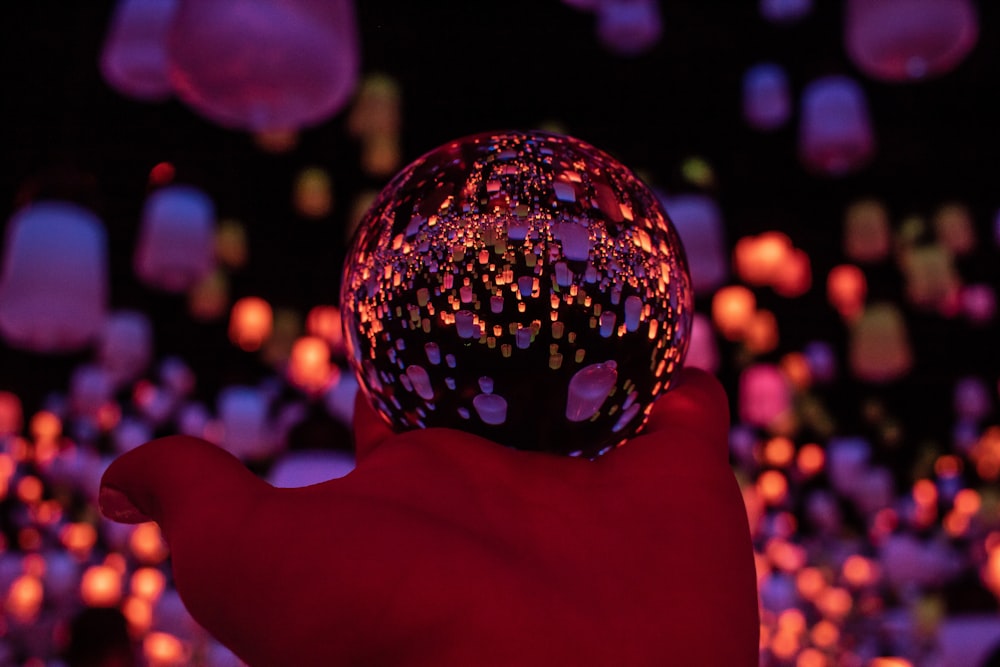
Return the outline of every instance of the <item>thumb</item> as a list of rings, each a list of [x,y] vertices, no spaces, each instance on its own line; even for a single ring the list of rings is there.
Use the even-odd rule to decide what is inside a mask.
[[[257,496],[270,487],[229,452],[207,441],[190,436],[176,435],[153,440],[124,454],[113,461],[102,477],[99,498],[100,511],[110,519],[124,523],[138,523],[152,520],[159,523],[168,541],[191,524],[211,525],[217,520],[224,522],[235,512],[242,511]]]

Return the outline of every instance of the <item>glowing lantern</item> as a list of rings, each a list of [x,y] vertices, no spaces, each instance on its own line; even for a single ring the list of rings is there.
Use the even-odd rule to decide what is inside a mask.
[[[10,392],[4,391],[0,391],[0,438],[11,435],[18,434],[22,428],[23,420],[23,413],[21,401],[18,396]]]
[[[285,129],[273,129],[269,130],[265,129],[254,133],[254,141],[255,145],[265,152],[278,154],[290,151],[298,145],[299,141],[299,133],[297,130]]]
[[[756,311],[756,298],[751,290],[741,285],[731,285],[719,289],[713,296],[712,305],[712,320],[720,334],[729,341],[736,341],[742,339],[748,330],[752,321],[753,316]]]
[[[354,469],[354,457],[350,452],[330,450],[297,450],[284,453],[268,471],[267,479],[271,485],[280,488],[298,488],[342,477]]]
[[[169,76],[179,98],[202,116],[222,126],[251,131],[292,130],[321,123],[342,109],[356,88],[359,64],[359,48],[354,6],[350,0],[309,1],[217,0],[210,2],[182,1],[168,37]]]
[[[310,167],[300,172],[296,179],[294,187],[294,204],[297,211],[303,216],[314,219],[326,216],[331,210],[333,201],[331,181],[329,174],[323,169],[318,167]]]
[[[616,55],[632,57],[649,50],[658,43],[662,35],[662,18],[657,0],[600,0],[594,9],[597,21],[597,35],[601,45]]]
[[[99,410],[113,397],[114,385],[110,374],[99,366],[87,364],[80,366],[73,371],[70,381],[69,397],[71,410],[74,415],[80,417],[88,417],[96,421]]]
[[[233,304],[230,317],[229,330],[229,337],[232,342],[245,351],[257,351],[271,335],[273,326],[273,314],[270,304],[258,297],[243,297]]]
[[[787,263],[793,251],[791,240],[786,234],[776,231],[769,231],[756,236],[749,236],[741,238],[734,249],[734,263],[737,274],[747,283],[760,286],[772,284],[778,274]]]
[[[227,267],[235,269],[242,268],[248,260],[248,252],[246,232],[244,225],[237,220],[227,219],[220,222],[215,238],[215,254],[218,261]]]
[[[808,14],[812,9],[813,4],[812,0],[759,0],[759,10],[762,16],[767,20],[773,23],[780,24],[791,23],[799,20]]]
[[[265,457],[272,451],[274,444],[268,421],[269,402],[263,391],[252,387],[235,385],[224,388],[218,396],[218,412],[223,428],[223,447],[241,459],[256,459]]]
[[[332,355],[339,356],[344,352],[344,341],[342,321],[340,311],[337,306],[331,306],[319,305],[312,308],[307,315],[306,322],[306,330],[308,334],[319,337],[328,343]]]
[[[196,319],[204,321],[216,319],[224,315],[229,304],[229,281],[226,273],[217,268],[192,288],[188,294],[188,305],[190,314]]]
[[[122,595],[121,573],[109,565],[92,565],[84,571],[81,581],[81,596],[85,604],[92,607],[111,607],[118,604]]]
[[[742,87],[742,104],[744,120],[753,128],[762,131],[773,130],[785,124],[791,114],[791,100],[788,79],[784,69],[776,63],[760,63],[750,68],[744,73]]]
[[[776,293],[784,297],[792,298],[802,296],[810,289],[812,282],[812,275],[811,262],[808,254],[801,249],[793,248],[787,257],[786,261],[779,266],[771,281],[772,287]]]
[[[684,365],[700,368],[714,373],[719,369],[720,357],[714,331],[709,320],[705,315],[696,312],[693,316],[691,334],[691,340],[688,352]]]
[[[402,160],[402,149],[398,137],[387,135],[375,135],[365,140],[362,147],[362,153],[360,162],[362,170],[367,174],[378,177],[389,176],[399,168]]]
[[[149,667],[181,667],[189,663],[189,650],[180,639],[166,632],[155,631],[147,634],[142,643],[144,656]]]
[[[140,377],[147,369],[153,354],[153,339],[152,324],[147,315],[139,311],[124,310],[111,313],[103,327],[97,351],[100,366],[108,372],[116,386],[120,387]]]
[[[188,290],[209,275],[214,267],[215,210],[211,199],[199,189],[184,185],[168,185],[150,194],[144,206],[134,260],[134,267],[137,277],[148,286],[170,292],[180,292]]]
[[[740,374],[738,391],[739,401],[738,412],[742,421],[748,424],[763,427],[768,427],[791,410],[792,393],[790,385],[778,366],[767,363],[756,363],[745,368]]]
[[[661,199],[681,238],[688,261],[692,279],[692,284],[696,295],[710,294],[724,283],[728,276],[728,258],[725,246],[725,232],[720,209],[714,200],[704,195],[690,194]]]
[[[331,364],[330,348],[324,339],[314,336],[304,336],[297,339],[292,347],[287,369],[287,376],[290,383],[308,393],[318,393],[327,388],[336,377],[336,368]]]
[[[88,346],[98,334],[105,319],[108,295],[107,240],[103,225],[96,216],[75,204],[53,201],[42,201],[27,205],[12,216],[7,227],[0,286],[0,333],[11,346],[43,353],[73,352]]]
[[[953,399],[954,410],[958,416],[975,420],[984,419],[993,409],[991,392],[987,385],[981,378],[973,376],[967,376],[959,379],[954,386]]]
[[[891,249],[891,237],[888,213],[883,203],[873,200],[861,200],[848,207],[845,218],[845,228],[843,244],[844,251],[847,257],[857,262],[875,262],[887,258]]]
[[[773,351],[777,348],[779,341],[779,335],[777,319],[773,312],[762,309],[755,312],[751,320],[743,341],[746,348],[751,354],[758,355]]]
[[[849,345],[849,364],[853,374],[858,379],[869,382],[888,382],[899,378],[909,372],[913,362],[913,356],[902,314],[895,304],[887,302],[869,305],[851,327]]]
[[[163,592],[166,586],[166,578],[161,571],[153,567],[140,567],[133,572],[130,581],[130,589],[132,594],[144,600],[151,601],[157,600]]]
[[[129,540],[129,544],[132,552],[142,564],[155,564],[163,561],[168,556],[168,547],[162,536],[158,525],[153,521],[136,525]]]
[[[817,79],[808,84],[802,92],[798,144],[799,156],[804,165],[822,175],[838,177],[856,170],[867,164],[874,152],[875,142],[866,97],[860,85],[846,76],[833,75]]]
[[[859,437],[838,436],[830,439],[827,445],[826,458],[827,475],[833,489],[846,498],[853,498],[857,496],[861,488],[871,454],[871,447],[867,440]]]
[[[395,80],[388,75],[377,73],[365,77],[358,88],[353,106],[347,119],[348,129],[353,136],[363,139],[368,139],[379,135],[393,137],[399,133],[401,122],[401,94],[399,86]]]
[[[848,264],[843,264],[833,268],[828,275],[827,282],[827,299],[845,321],[851,322],[864,310],[864,304],[867,293],[867,282],[864,274],[858,267]]]
[[[170,25],[176,11],[178,0],[118,0],[111,18],[100,57],[100,70],[106,82],[121,94],[140,100],[153,102],[165,100],[170,96],[172,89],[168,76],[166,40]]]
[[[8,590],[4,604],[4,611],[17,621],[26,624],[30,623],[37,617],[42,605],[44,594],[43,582],[37,577],[29,574],[24,574],[15,579]]]
[[[875,2],[868,0],[847,0],[846,5],[844,35],[846,52],[853,63],[868,76],[884,81],[901,82],[938,76],[955,68],[972,49],[978,38],[978,17],[972,0],[882,0]]]
[[[972,322],[978,324],[983,324],[992,321],[996,314],[996,292],[991,284],[974,284],[961,286],[959,298],[963,314]]]
[[[950,204],[940,208],[933,219],[933,226],[938,243],[945,248],[955,256],[964,256],[976,248],[976,238],[974,224],[970,212],[966,206],[958,204]]]
[[[960,285],[960,278],[955,266],[952,253],[939,244],[911,247],[905,250],[901,258],[901,264],[905,277],[906,297],[911,304],[925,309],[934,309],[950,314],[958,308]]]

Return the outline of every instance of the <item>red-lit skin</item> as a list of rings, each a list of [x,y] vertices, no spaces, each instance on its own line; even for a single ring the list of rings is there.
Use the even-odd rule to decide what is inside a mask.
[[[754,563],[746,512],[728,457],[728,399],[718,380],[703,370],[688,368],[679,373],[677,386],[656,402],[644,433],[595,461],[510,449],[459,431],[435,427],[394,435],[361,399],[355,415],[356,469],[343,478],[301,489],[274,489],[221,448],[185,435],[159,439],[124,454],[109,467],[102,481],[101,508],[106,516],[122,522],[158,521],[169,544],[177,588],[195,619],[250,665],[434,665],[667,665],[735,667],[757,665],[759,621]]]

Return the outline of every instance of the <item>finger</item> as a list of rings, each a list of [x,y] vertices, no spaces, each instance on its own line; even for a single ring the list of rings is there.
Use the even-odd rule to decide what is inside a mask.
[[[355,460],[360,461],[381,443],[393,435],[394,433],[385,420],[374,408],[363,390],[358,390],[355,399],[355,408],[353,424],[354,436]]]
[[[179,435],[156,439],[124,454],[113,461],[102,477],[99,500],[101,512],[110,519],[125,523],[136,523],[151,520],[158,522],[168,540],[191,529],[193,524],[220,521],[247,506],[253,497],[270,487],[247,468],[241,461],[225,450],[204,440],[188,436]]]
[[[718,467],[729,462],[728,436],[730,422],[729,401],[725,390],[717,378],[707,371],[692,367],[681,368],[675,377],[672,387],[655,401],[647,423],[639,434],[606,456],[610,460],[621,461],[615,465],[625,464],[637,467],[645,465],[699,467],[703,466]]]

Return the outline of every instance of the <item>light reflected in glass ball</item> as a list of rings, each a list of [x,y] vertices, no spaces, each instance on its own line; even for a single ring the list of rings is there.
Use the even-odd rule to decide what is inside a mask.
[[[691,281],[680,238],[654,193],[617,159],[583,141],[554,133],[511,131],[481,134],[452,141],[429,152],[403,169],[384,189],[359,224],[345,263],[340,299],[350,363],[373,406],[397,430],[443,426],[474,433],[509,447],[593,458],[625,442],[644,425],[655,399],[668,389],[686,354],[693,314]]]

